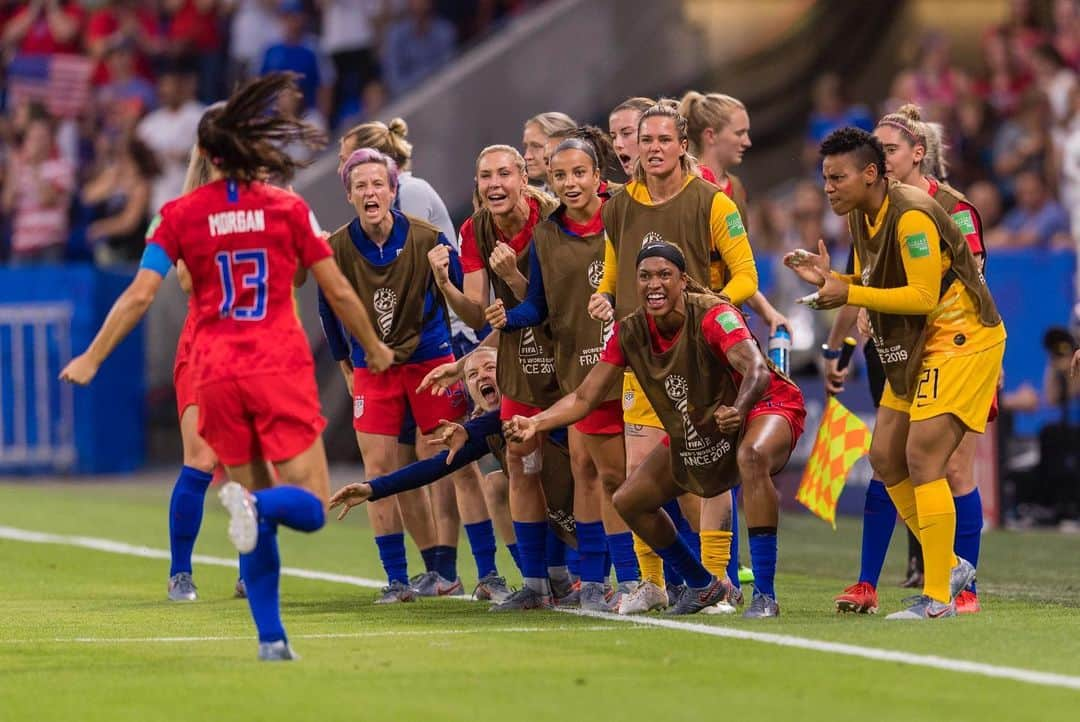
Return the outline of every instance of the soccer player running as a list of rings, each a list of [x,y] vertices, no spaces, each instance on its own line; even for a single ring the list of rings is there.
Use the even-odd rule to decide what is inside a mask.
[[[381,477],[343,487],[330,500],[331,509],[345,504],[338,519],[344,518],[349,508],[367,501],[377,500],[434,483],[446,474],[478,461],[490,452],[505,470],[506,446],[500,417],[501,395],[497,381],[497,351],[493,346],[481,345],[463,359],[464,382],[476,408],[472,418],[462,423],[442,422],[427,443],[436,446],[445,446],[446,450]],[[554,432],[545,438],[545,465],[541,472],[545,476],[550,473],[564,476],[570,473],[566,437],[565,433]],[[475,599],[502,602],[510,595],[504,583],[493,585],[490,580],[481,580],[474,592]]]
[[[610,390],[619,383],[626,367],[633,369],[671,441],[657,445],[614,495],[615,506],[633,530],[686,580],[687,588],[668,610],[671,615],[692,614],[722,601],[733,589],[724,571],[715,576],[698,561],[663,509],[663,504],[687,492],[703,498],[702,529],[709,529],[708,520],[715,518],[710,508],[741,478],[750,498],[768,494],[775,504],[777,493],[770,476],[783,468],[801,432],[805,413],[799,388],[773,369],[750,334],[739,311],[723,296],[712,294],[688,277],[686,258],[677,245],[652,240],[636,253],[636,294],[642,305],[618,322],[598,362],[578,387],[546,411],[531,418],[516,416],[505,425],[508,438],[525,441],[540,432],[583,419],[606,399]],[[767,615],[746,613],[748,617],[777,616],[780,608],[771,596]]]
[[[486,317],[493,328],[508,333],[549,322],[554,343],[556,376],[563,394],[573,390],[596,363],[613,324],[593,320],[587,313],[588,300],[603,275],[604,233],[600,214],[603,200],[599,194],[601,171],[614,156],[610,143],[599,129],[586,127],[579,131],[591,140],[574,137],[562,141],[548,158],[549,182],[562,204],[534,228],[526,299],[508,311],[501,299],[486,309]],[[574,512],[581,581],[578,603],[583,610],[610,611],[605,587],[607,545],[604,520],[605,488],[615,490],[625,478],[622,413],[617,389],[599,407],[569,430],[569,444],[574,483]],[[622,522],[618,531],[627,532]]]
[[[871,443],[870,458],[876,477],[882,480],[898,512],[923,546],[925,580],[923,591],[907,608],[889,615],[888,619],[932,619],[956,615],[956,596],[975,579],[975,566],[955,553],[956,509],[946,476],[948,462],[969,431],[984,431],[1000,373],[1006,337],[1004,326],[964,234],[943,207],[923,190],[885,177],[886,153],[879,138],[856,128],[843,128],[829,135],[821,145],[825,191],[834,212],[847,217],[855,251],[855,275],[833,273],[823,241],[817,254],[801,250],[785,255],[785,263],[802,278],[820,288],[808,301],[813,308],[829,309],[847,305],[865,307],[887,379]]]
[[[471,327],[478,330],[486,325],[485,312],[492,292],[510,309],[526,296],[529,248],[535,226],[558,205],[553,199],[528,185],[525,160],[517,150],[504,144],[485,147],[478,156],[476,170],[477,190],[483,205],[461,227],[461,263],[464,274],[463,292],[454,287],[449,272],[449,248],[437,247],[428,255],[437,283],[453,310]],[[523,588],[493,608],[494,612],[552,607],[552,596],[545,563],[548,509],[540,475],[545,454],[536,439],[522,444],[508,444],[507,455],[511,510],[524,582]],[[498,382],[502,391],[501,414],[504,419],[516,414],[533,415],[559,398],[552,340],[546,325],[498,336]],[[428,377],[438,376],[442,371],[436,368]]]
[[[60,374],[62,379],[79,384],[89,384],[103,361],[145,314],[170,266],[182,260],[191,273],[197,318],[192,352],[199,416],[198,430],[224,464],[231,480],[218,493],[230,516],[229,536],[240,553],[240,570],[259,637],[259,659],[271,661],[295,659],[280,619],[278,592],[280,565],[276,536],[278,524],[309,533],[322,527],[329,486],[327,462],[320,434],[326,423],[320,412],[311,351],[293,308],[292,281],[299,266],[308,268],[351,333],[363,342],[372,370],[386,370],[394,355],[379,339],[359,299],[333,261],[330,247],[312,231],[307,205],[298,196],[256,180],[267,173],[287,178],[299,164],[276,145],[320,141],[321,133],[293,117],[278,115],[274,104],[280,92],[297,92],[292,74],[273,73],[242,87],[221,107],[207,110],[198,127],[198,147],[213,165],[210,183],[162,207],[160,223],[152,230],[138,274],[116,303],[87,351],[73,359]],[[248,491],[265,459],[274,463],[282,484],[266,490]]]
[[[636,254],[644,243],[663,239],[681,246],[689,274],[696,278],[711,278],[713,263],[722,264],[727,281],[720,290],[737,306],[757,292],[757,270],[737,205],[716,186],[694,173],[696,163],[688,151],[687,122],[670,99],[650,106],[638,118],[638,153],[632,181],[602,209],[606,239],[603,280],[588,304],[591,316],[599,320],[619,319],[635,310],[639,304],[636,285]],[[634,373],[627,373],[622,387],[628,472],[629,476],[664,437],[663,427]],[[620,613],[637,613],[664,607],[669,601],[664,585],[663,561],[642,539],[634,539],[643,582],[620,603]],[[761,589],[764,599],[774,597],[770,582],[774,575],[776,534],[775,512],[768,514],[769,500],[762,498],[760,510],[763,517],[773,521],[751,531],[759,537],[757,558],[762,567]],[[730,494],[724,494],[720,500],[710,504],[710,512],[726,518],[706,526],[723,533],[716,538],[716,551],[710,557],[727,566],[730,547]],[[689,507],[688,517],[696,522],[704,513]],[[694,538],[689,528],[684,536]]]
[[[886,173],[888,177],[925,191],[947,211],[961,231],[981,270],[985,264],[985,250],[979,213],[963,195],[943,181],[947,174],[940,125],[922,121],[920,109],[913,105],[906,105],[880,119],[874,134],[884,147]],[[878,608],[876,589],[895,523],[896,511],[881,482],[874,480],[868,488],[863,521],[862,561],[859,580],[835,598],[838,611],[873,614]],[[977,434],[969,429],[947,463],[945,471],[956,509],[955,553],[978,567],[982,525],[982,502],[974,476],[974,465]],[[980,610],[975,587],[973,583],[956,597],[957,613],[974,613]],[[852,325],[852,314],[846,313],[835,322],[828,347],[838,349],[840,340],[849,333]],[[830,391],[841,391],[848,371],[837,371],[832,363],[827,366]],[[996,398],[991,407],[990,420],[996,415]]]

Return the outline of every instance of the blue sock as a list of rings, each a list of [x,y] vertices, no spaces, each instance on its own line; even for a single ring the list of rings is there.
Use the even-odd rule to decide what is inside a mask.
[[[672,499],[661,506],[671,519],[681,537],[681,528],[688,525],[677,499]],[[665,582],[671,585],[682,585],[685,581],[680,573],[669,563],[666,560],[663,567]],[[698,556],[700,559],[700,552]]]
[[[582,560],[579,551],[567,545],[566,548],[566,565],[572,577],[576,577],[580,580],[581,572],[581,566]]]
[[[547,580],[545,553],[546,530],[548,526],[546,521],[532,522],[520,522],[514,521],[515,534],[521,559],[522,573],[523,578],[542,579]]]
[[[260,519],[265,519],[298,531],[313,532],[321,528],[325,522],[325,513],[322,502],[312,493],[299,487],[285,485],[253,492]]]
[[[871,480],[867,489],[864,507],[861,556],[861,565],[859,580],[877,587],[896,522],[897,511],[882,482],[877,480]]]
[[[634,550],[632,532],[628,531],[620,533],[607,535],[607,544],[615,570],[617,583],[636,581],[640,579],[640,572]]]
[[[610,578],[612,569],[613,567],[611,554],[609,548],[606,548],[603,569],[603,577],[606,582]]]
[[[240,555],[240,574],[245,584],[248,603],[257,629],[260,642],[273,642],[287,639],[280,617],[279,600],[279,591],[280,561],[277,544],[275,523],[265,518],[260,520],[257,545],[251,553]]]
[[[389,582],[397,581],[408,585],[407,562],[405,543],[405,537],[403,533],[376,536],[375,541],[377,545],[381,562],[386,573]]]
[[[568,547],[549,525],[546,531],[545,544],[545,562],[547,567],[560,567],[567,566],[566,552]]]
[[[464,525],[471,549],[477,568],[478,578],[482,578],[488,574],[497,573],[497,569],[495,559],[496,543],[493,525],[490,519],[483,521]]]
[[[956,529],[954,545],[954,550],[956,554],[969,562],[977,568],[979,559],[983,520],[981,496],[978,487],[964,496],[954,497],[956,512]],[[975,582],[971,586],[972,592],[976,591]]]
[[[663,560],[680,573],[689,587],[700,588],[705,587],[712,583],[714,576],[704,568],[699,560],[695,558],[688,545],[677,535],[675,542],[664,548],[654,550]]]
[[[735,588],[741,588],[739,577],[740,560],[739,557],[739,543],[740,539],[739,526],[738,501],[738,486],[731,489],[732,501],[731,526],[732,532],[732,537],[729,561],[727,569],[728,578]]]
[[[513,543],[506,546],[515,564],[519,571],[519,573],[522,572],[522,567],[519,550],[516,541]]]
[[[435,548],[438,550],[437,557],[437,571],[443,578],[452,581],[458,578],[456,563],[457,563],[457,548],[447,545],[440,545]]]
[[[201,526],[206,492],[213,475],[188,466],[183,466],[174,486],[170,502],[169,521],[170,547],[171,556],[170,577],[182,572],[192,573],[192,554],[195,541]]]
[[[439,561],[440,547],[436,546],[433,546],[426,549],[420,550],[421,556],[425,566],[425,572],[438,571]]]
[[[590,522],[577,521],[576,530],[578,542],[578,550],[581,560],[581,581],[586,582],[602,582],[604,578],[604,559],[606,547],[606,540],[602,521]]]
[[[777,528],[773,527],[757,527],[748,529],[752,570],[754,574],[754,581],[755,593],[765,594],[775,599],[775,591],[774,587],[778,548]]]

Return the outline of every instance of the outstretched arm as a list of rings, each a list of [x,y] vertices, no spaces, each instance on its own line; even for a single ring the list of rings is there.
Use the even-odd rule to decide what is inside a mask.
[[[537,433],[567,426],[583,419],[602,402],[612,385],[623,378],[623,368],[600,360],[576,389],[562,398],[548,409],[528,419],[516,415],[504,425],[506,435],[511,440],[523,443],[529,440]]]

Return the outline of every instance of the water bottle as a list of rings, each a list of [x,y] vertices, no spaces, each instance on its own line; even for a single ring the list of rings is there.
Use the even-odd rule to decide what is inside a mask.
[[[791,347],[791,336],[790,332],[786,326],[782,325],[777,327],[776,332],[769,337],[768,346],[768,356],[773,363],[779,370],[785,374],[789,374],[789,363]]]

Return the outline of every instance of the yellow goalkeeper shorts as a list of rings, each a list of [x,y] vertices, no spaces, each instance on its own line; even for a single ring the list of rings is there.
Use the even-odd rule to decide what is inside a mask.
[[[653,409],[641,386],[632,372],[627,371],[624,376],[622,403],[624,423],[663,429],[662,425],[656,413]]]

